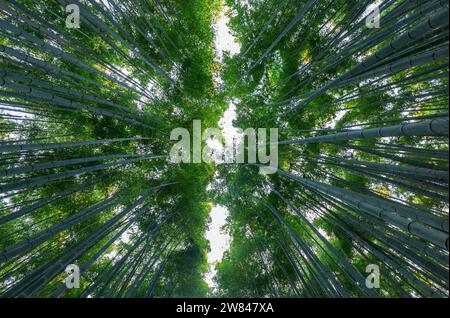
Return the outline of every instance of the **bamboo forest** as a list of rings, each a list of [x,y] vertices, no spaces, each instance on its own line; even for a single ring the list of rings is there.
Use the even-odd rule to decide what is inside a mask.
[[[448,148],[449,0],[0,0],[0,298],[449,298],[449,157]],[[243,161],[203,160],[198,155],[206,145],[231,137],[244,150]],[[189,144],[182,161],[172,161],[171,150],[185,134]],[[258,157],[251,155],[252,131],[258,131]],[[218,139],[198,135],[209,129],[221,132]],[[269,152],[276,151],[275,166],[267,172]],[[214,261],[208,257],[219,243],[223,249]],[[223,220],[217,225],[215,214]]]

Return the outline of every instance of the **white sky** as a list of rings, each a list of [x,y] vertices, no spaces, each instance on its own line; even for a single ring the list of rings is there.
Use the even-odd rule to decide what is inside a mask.
[[[221,260],[224,252],[229,246],[229,241],[230,237],[227,233],[221,230],[221,227],[226,224],[226,219],[229,214],[229,212],[227,208],[221,205],[217,205],[212,208],[210,216],[215,222],[211,222],[210,227],[206,234],[206,238],[210,241],[211,251],[208,255],[208,261],[211,263],[217,262]]]
[[[237,128],[233,126],[233,122],[237,117],[236,110],[236,106],[234,102],[232,101],[229,105],[229,107],[224,113],[222,117],[219,122],[219,126],[222,130],[222,133],[226,141],[230,141],[238,135]]]
[[[218,56],[221,61],[224,51],[228,51],[232,55],[237,54],[240,50],[240,45],[236,41],[234,36],[232,35],[228,26],[229,18],[223,13],[222,13],[218,20],[214,25],[215,35],[215,46],[218,53]],[[224,8],[222,12],[224,12],[228,9]]]
[[[211,223],[209,229],[206,234],[206,238],[210,243],[210,251],[208,254],[208,258],[209,270],[205,277],[206,281],[210,287],[216,287],[212,279],[216,273],[215,266],[216,263],[221,261],[223,256],[224,252],[229,249],[230,245],[230,237],[227,232],[221,231],[222,226],[226,224],[226,219],[229,214],[228,208],[218,205],[212,208],[210,216],[211,216]]]
[[[212,207],[210,216],[211,222],[205,238],[210,241],[210,251],[208,255],[209,272],[205,275],[205,280],[210,287],[216,287],[212,279],[216,273],[215,264],[221,261],[224,253],[230,246],[230,235],[220,229],[226,224],[226,219],[229,214],[227,207],[216,205]],[[222,13],[220,17],[214,26],[215,34],[215,45],[219,60],[222,61],[224,51],[228,51],[232,56],[240,51],[240,46],[231,34],[228,26],[229,18]],[[233,120],[236,119],[236,107],[232,101],[227,109],[224,113],[218,124],[226,141],[231,140],[236,136],[236,129],[233,125]],[[216,146],[223,149],[223,147],[220,143]],[[207,146],[214,147],[210,143]],[[228,9],[224,8],[223,13]],[[220,81],[220,77],[216,80]]]

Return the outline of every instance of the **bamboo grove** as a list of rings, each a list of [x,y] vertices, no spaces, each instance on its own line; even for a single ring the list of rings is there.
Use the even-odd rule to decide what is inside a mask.
[[[448,0],[377,0],[380,15],[379,28],[368,25],[370,0],[24,0],[0,0],[0,297],[448,297],[448,188],[449,184],[448,163]],[[231,102],[237,107],[237,127],[276,127],[279,131],[279,167],[275,174],[259,175],[259,164],[170,163],[170,131],[178,126],[190,129],[193,119],[202,119],[202,127],[215,127]],[[231,247],[216,266],[215,289],[205,283],[209,245],[205,237],[212,203],[229,208],[226,230],[231,236]],[[220,60],[214,45],[214,24],[222,13],[230,17],[229,25],[241,48],[235,56],[226,52]],[[80,288],[69,289],[63,282],[68,264],[78,264],[82,276]],[[80,28],[67,28],[65,6],[76,3],[80,10]],[[368,288],[366,267],[371,264],[380,266],[380,288]]]

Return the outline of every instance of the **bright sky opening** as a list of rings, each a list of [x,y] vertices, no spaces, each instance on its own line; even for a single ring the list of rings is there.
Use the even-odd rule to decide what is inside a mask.
[[[222,260],[224,252],[230,248],[230,237],[227,232],[220,230],[226,223],[226,219],[229,214],[228,208],[218,205],[212,208],[210,216],[211,218],[211,223],[208,230],[206,234],[206,238],[210,243],[210,251],[208,254],[208,258],[209,270],[205,277],[206,281],[210,287],[216,287],[213,278],[216,274],[215,265]]]
[[[226,219],[229,214],[228,208],[218,205],[212,207],[210,216],[211,222],[205,238],[210,241],[210,251],[208,255],[209,272],[206,274],[205,279],[209,286],[213,288],[216,287],[213,278],[216,273],[215,265],[222,260],[223,255],[230,247],[230,235],[220,229],[226,224]],[[240,46],[235,40],[234,36],[232,35],[228,26],[229,19],[225,14],[228,8],[224,8],[220,17],[214,26],[215,34],[215,45],[220,62],[225,51],[232,55],[237,54],[240,50]],[[219,123],[223,136],[227,142],[236,137],[237,133],[236,128],[232,125],[237,116],[235,103],[231,102],[228,109],[224,113]],[[216,147],[223,149],[223,145],[219,144]],[[208,143],[208,147],[213,147]]]

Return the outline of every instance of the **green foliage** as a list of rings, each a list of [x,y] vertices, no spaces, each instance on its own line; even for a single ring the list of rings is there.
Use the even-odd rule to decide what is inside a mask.
[[[66,28],[65,0],[19,0],[0,3],[0,297],[448,297],[448,21],[440,16],[448,11],[448,3],[432,1],[382,1],[380,29],[365,26],[366,1],[360,0],[207,0],[69,1],[81,6],[81,28]],[[220,118],[231,102],[237,107],[236,128],[279,128],[278,173],[261,175],[256,164],[173,164],[169,159],[171,130],[182,126],[192,132],[192,121],[200,118],[203,128],[218,127]],[[225,229],[231,237],[231,247],[217,265],[208,264],[209,243],[205,237],[213,204],[225,205],[230,212]],[[237,54],[224,53],[220,61],[216,53],[214,25],[223,14],[230,18],[229,26],[242,50]],[[70,264],[80,265],[82,281],[79,289],[66,289],[64,268]],[[380,265],[380,289],[369,289],[365,283],[369,263]],[[209,287],[204,278],[211,266],[216,266],[215,288]]]

